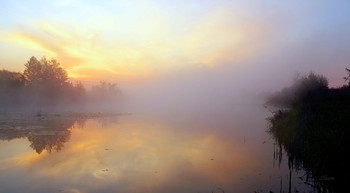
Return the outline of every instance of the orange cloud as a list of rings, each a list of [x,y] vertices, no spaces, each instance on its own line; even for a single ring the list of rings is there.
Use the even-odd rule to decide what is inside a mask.
[[[15,44],[19,46],[28,48],[39,52],[50,57],[57,57],[56,53],[52,50],[46,45],[41,42],[41,41],[34,38],[26,34],[15,32],[10,34],[5,37],[5,41],[7,41]]]
[[[209,66],[214,66],[224,62],[237,62],[252,55],[256,46],[266,37],[264,26],[248,18],[241,17],[235,13],[235,9],[223,7],[215,9],[191,25],[185,22],[177,25],[183,25],[188,27],[187,33],[179,32],[178,26],[170,24],[175,15],[168,15],[151,4],[147,4],[147,9],[140,7],[135,8],[135,14],[129,14],[119,17],[108,15],[98,20],[89,20],[89,23],[75,23],[67,21],[62,23],[47,21],[40,21],[32,24],[24,30],[17,30],[8,32],[9,36],[4,41],[37,51],[39,56],[44,55],[57,58],[73,78],[94,79],[105,79],[105,77],[118,77],[115,79],[136,79],[140,77],[148,77],[157,72],[171,71],[175,69],[200,65]]]

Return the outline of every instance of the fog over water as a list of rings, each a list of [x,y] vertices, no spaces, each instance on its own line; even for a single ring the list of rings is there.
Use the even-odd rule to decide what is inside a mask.
[[[87,192],[91,193],[120,191],[133,193],[142,192],[222,192],[278,191],[279,189],[288,190],[288,170],[286,159],[279,166],[278,161],[274,160],[275,154],[274,142],[266,132],[267,124],[265,118],[268,114],[264,108],[254,105],[243,105],[229,111],[216,109],[212,111],[178,111],[156,108],[126,116],[111,118],[103,118],[80,120],[74,126],[70,126],[75,119],[70,118],[67,125],[64,118],[47,118],[33,122],[27,122],[26,130],[21,130],[22,126],[16,126],[17,130],[6,130],[6,124],[1,126],[2,131],[0,147],[1,167],[0,181],[5,192]],[[301,184],[299,177],[303,175],[302,171],[297,173],[293,171],[293,188],[300,190],[311,190],[308,186]],[[282,179],[284,184],[279,185]],[[19,180],[21,183],[12,183]]]
[[[293,83],[293,81],[312,72],[323,75],[327,78],[331,88],[344,86],[345,68],[350,68],[350,3],[346,1],[329,1],[325,0],[280,2],[275,0],[221,1],[119,1],[83,2],[74,0],[51,3],[10,1],[0,8],[0,22],[0,71],[1,106],[0,117],[0,193],[46,193],[50,192],[77,193],[165,193],[172,193],[317,192],[315,184],[308,183],[310,172],[294,167],[285,150],[293,145],[302,150],[298,145],[314,142],[309,151],[320,150],[314,158],[312,153],[306,152],[307,158],[314,162],[322,152],[323,141],[294,141],[296,133],[303,137],[321,133],[318,139],[338,139],[346,128],[347,111],[341,111],[339,100],[348,97],[349,88],[337,89],[322,88],[309,97],[323,97],[337,105],[328,113],[328,103],[295,103],[290,113],[275,110],[265,104],[270,95]],[[316,129],[303,135],[295,131],[290,133],[292,126],[298,129],[301,124],[306,128]],[[44,57],[42,64],[48,69],[40,71],[37,67],[42,56],[57,58],[48,62]],[[29,73],[24,73],[23,65],[31,56],[32,66]],[[337,135],[329,134],[327,126],[340,128]],[[275,137],[266,131],[272,128],[273,120],[277,124]],[[310,128],[304,121],[305,114],[315,125]],[[316,119],[314,113],[322,104],[324,108]],[[47,72],[61,75],[61,79],[51,76]],[[336,116],[340,111],[343,115],[342,122]],[[319,119],[328,123],[319,127]],[[325,132],[313,132],[321,127]],[[343,152],[348,151],[344,142]],[[37,4],[44,6],[37,10]],[[298,108],[304,104],[308,108]],[[330,143],[329,147],[338,147]],[[275,114],[274,119],[267,119]]]

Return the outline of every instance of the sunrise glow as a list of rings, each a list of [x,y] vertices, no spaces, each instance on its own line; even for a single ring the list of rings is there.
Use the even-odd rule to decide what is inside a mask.
[[[54,4],[42,4],[46,9],[40,14],[30,11],[23,13],[13,13],[13,20],[24,20],[16,25],[5,24],[0,29],[4,35],[0,38],[0,43],[7,46],[30,51],[38,57],[44,56],[57,58],[69,73],[70,77],[81,79],[98,79],[102,77],[113,80],[134,79],[149,77],[159,73],[185,68],[204,66],[215,66],[227,61],[234,62],[246,57],[253,52],[252,42],[260,42],[266,30],[263,25],[239,12],[240,8],[247,7],[241,3],[228,9],[229,2],[220,5],[204,2],[205,9],[200,9],[197,4],[193,2],[191,8],[181,9],[183,5],[180,4],[178,10],[169,9],[174,5],[169,2],[132,2],[124,1],[116,3],[104,2],[98,5],[92,2],[88,3],[83,3],[79,1],[62,1]],[[14,65],[19,66],[28,58],[28,54],[21,54],[15,58],[6,59],[10,61],[15,61]],[[11,67],[16,70],[20,67]],[[32,17],[25,16],[30,13]],[[6,53],[5,48],[1,51]],[[66,10],[63,15],[62,10]]]

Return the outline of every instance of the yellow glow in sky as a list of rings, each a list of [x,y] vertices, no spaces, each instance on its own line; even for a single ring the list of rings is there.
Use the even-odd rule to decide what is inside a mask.
[[[159,73],[167,72],[184,68],[191,68],[199,66],[215,66],[224,62],[234,62],[246,57],[254,50],[252,41],[261,39],[260,26],[247,17],[243,18],[236,14],[240,7],[228,8],[225,4],[218,6],[201,5],[198,1],[186,11],[177,10],[169,3],[155,3],[143,1],[136,3],[124,1],[101,5],[82,4],[78,1],[66,1],[49,6],[51,9],[62,12],[53,13],[48,11],[36,17],[34,13],[33,18],[26,22],[21,22],[15,26],[1,28],[0,44],[12,45],[18,48],[34,51],[35,56],[39,58],[43,56],[56,58],[67,70],[71,77],[84,80],[97,80],[101,79],[114,80],[130,80],[151,77]],[[15,58],[16,66],[22,66],[29,58],[30,54],[23,54]],[[76,10],[74,6],[82,6]],[[21,69],[17,67],[13,69]]]

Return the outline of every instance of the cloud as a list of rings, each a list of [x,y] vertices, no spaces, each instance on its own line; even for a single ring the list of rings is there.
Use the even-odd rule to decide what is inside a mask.
[[[99,74],[95,70],[107,73],[107,77],[116,77],[113,79],[136,79],[140,77],[149,77],[155,74],[195,66],[214,66],[224,62],[234,62],[247,58],[253,54],[256,45],[267,39],[265,24],[248,17],[236,14],[235,9],[224,7],[216,7],[211,9],[199,18],[197,15],[191,16],[191,21],[171,22],[176,20],[176,14],[164,12],[157,3],[143,3],[142,6],[125,2],[121,6],[128,9],[119,13],[114,13],[107,9],[105,14],[96,7],[96,17],[88,18],[84,21],[79,23],[69,20],[61,21],[49,19],[38,20],[16,29],[11,29],[6,32],[10,35],[4,41],[18,46],[37,51],[39,57],[43,55],[57,58],[73,77],[78,78],[92,79],[105,78]]]
[[[19,46],[31,49],[52,57],[57,57],[56,53],[41,41],[35,38],[30,36],[30,35],[18,32],[15,32],[11,34],[6,36],[4,40],[11,43],[15,44]]]
[[[322,21],[333,21],[335,17],[339,19],[334,23],[347,24],[340,14],[331,18],[324,12],[327,3],[323,2],[319,5],[319,9],[310,13],[312,6],[307,2],[303,7],[297,3],[281,3],[273,1],[265,2],[238,2],[220,1],[219,3],[190,1],[190,4],[174,4],[167,2],[132,2],[128,1],[92,3],[83,3],[78,0],[70,3],[74,8],[65,9],[56,7],[51,11],[58,14],[45,12],[43,18],[35,17],[32,21],[25,23],[18,23],[17,27],[2,29],[7,35],[2,40],[9,44],[16,45],[20,49],[25,49],[35,51],[38,57],[45,55],[49,57],[56,57],[73,78],[95,80],[100,79],[116,81],[144,79],[146,77],[154,77],[160,74],[201,66],[210,67],[216,67],[222,65],[230,65],[235,68],[250,63],[256,67],[260,67],[262,61],[271,63],[266,65],[267,69],[276,68],[284,68],[284,63],[279,57],[291,55],[304,49],[304,55],[317,53],[318,48],[315,42],[305,45],[300,42],[310,39],[325,30],[333,29],[345,29],[329,23],[323,24]],[[27,58],[29,54],[17,57],[18,63],[22,65]],[[291,61],[306,60],[311,56],[300,56],[299,60],[294,57]],[[332,31],[330,39],[337,38]],[[332,42],[331,48],[336,47]],[[336,58],[330,55],[331,60]]]

